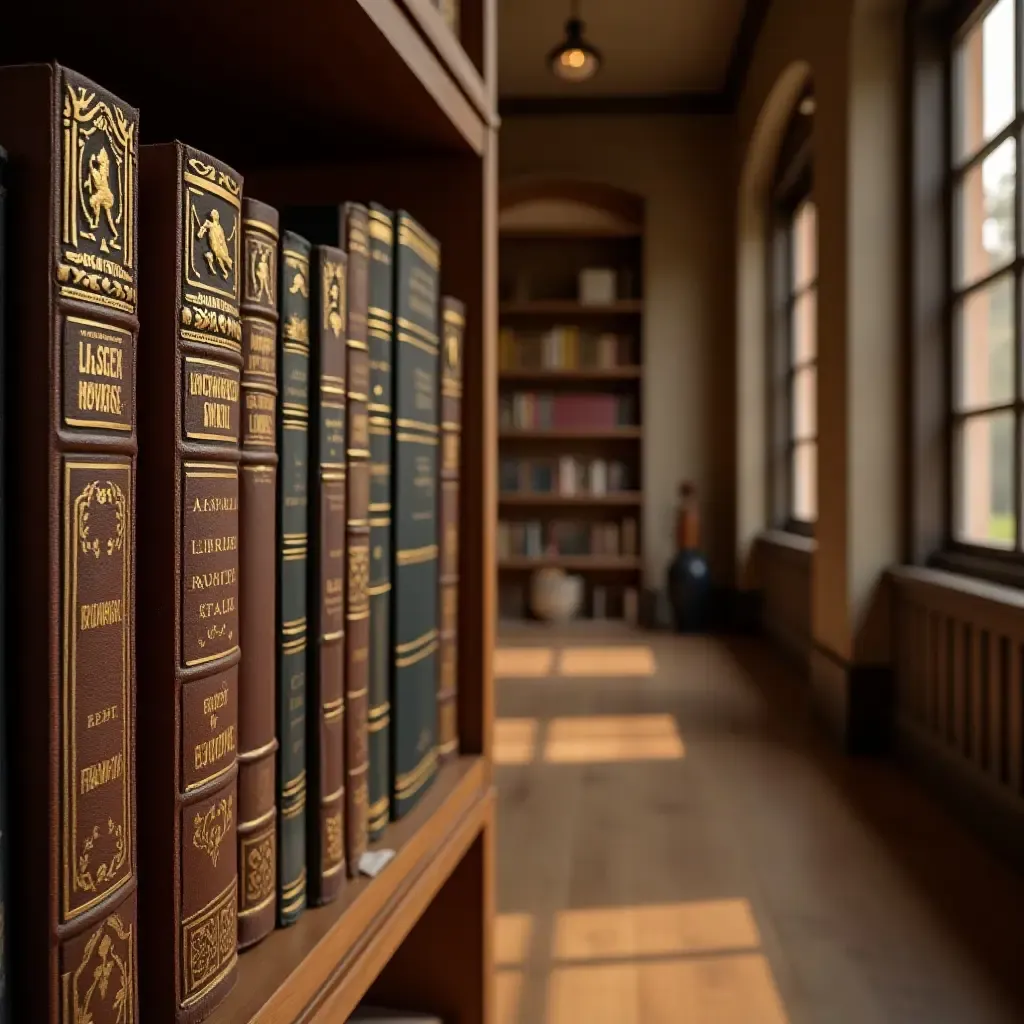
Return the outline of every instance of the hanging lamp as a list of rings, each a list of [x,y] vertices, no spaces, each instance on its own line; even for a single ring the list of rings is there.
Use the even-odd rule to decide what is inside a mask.
[[[584,39],[584,24],[579,17],[579,0],[572,0],[570,17],[566,22],[564,40],[548,54],[548,65],[554,75],[562,80],[575,83],[585,81],[593,77],[600,69],[602,58],[600,52]]]

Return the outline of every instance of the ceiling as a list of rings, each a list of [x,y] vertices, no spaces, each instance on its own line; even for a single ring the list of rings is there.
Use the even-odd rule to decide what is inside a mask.
[[[589,82],[570,84],[557,79],[547,70],[546,54],[561,41],[571,6],[570,0],[500,0],[499,31],[499,89],[501,97],[623,96],[711,93],[724,90],[731,56],[742,22],[747,0],[580,0],[579,8],[587,40],[601,52],[605,62],[599,73]]]

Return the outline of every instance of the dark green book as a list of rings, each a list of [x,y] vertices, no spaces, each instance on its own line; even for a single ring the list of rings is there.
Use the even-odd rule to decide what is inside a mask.
[[[394,412],[392,436],[392,567],[391,618],[392,656],[390,689],[392,776],[391,801],[393,818],[401,818],[416,805],[437,772],[437,684],[439,639],[438,566],[439,335],[438,322],[440,251],[438,243],[405,211],[396,212],[393,356]]]
[[[280,408],[279,427],[279,560],[277,586],[279,636],[278,677],[278,923],[283,926],[293,923],[307,906],[305,821],[306,803],[306,666],[308,639],[307,595],[308,529],[310,242],[287,230],[282,234],[278,376]]]
[[[368,590],[370,610],[368,743],[369,761],[369,838],[380,838],[390,818],[390,717],[389,684],[390,672],[391,524],[392,333],[394,228],[391,211],[372,203],[369,209],[369,241],[370,253],[368,326],[370,362],[369,430],[371,455],[369,516],[371,558]]]

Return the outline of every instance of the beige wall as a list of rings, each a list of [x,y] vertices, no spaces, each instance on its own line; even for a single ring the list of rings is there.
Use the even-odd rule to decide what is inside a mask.
[[[685,477],[695,481],[703,500],[704,540],[716,580],[730,586],[733,572],[733,339],[732,324],[734,213],[734,122],[726,117],[589,117],[504,118],[500,145],[502,177],[562,175],[600,181],[639,193],[647,201],[644,252],[645,315],[642,334],[645,354],[644,405],[644,532],[646,585],[663,585],[666,566],[674,551],[673,520],[677,484]]]

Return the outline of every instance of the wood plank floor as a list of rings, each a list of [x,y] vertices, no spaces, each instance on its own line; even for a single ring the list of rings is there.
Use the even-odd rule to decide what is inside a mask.
[[[497,653],[499,823],[498,1024],[982,1024],[1024,1021],[1024,882],[981,848],[893,765],[844,759],[828,748],[807,713],[802,689],[787,669],[760,643],[638,634],[610,628],[606,631],[505,631]]]

